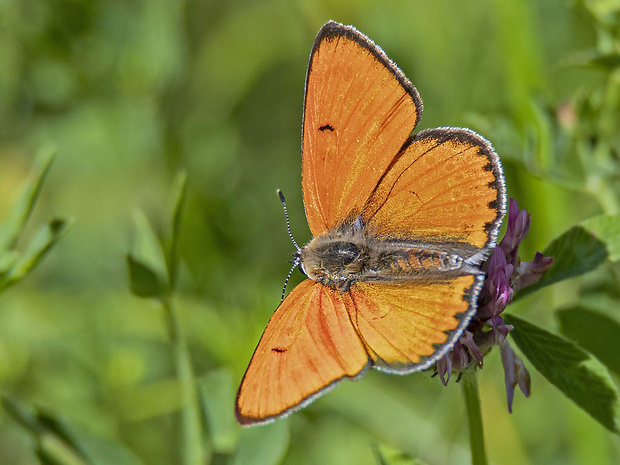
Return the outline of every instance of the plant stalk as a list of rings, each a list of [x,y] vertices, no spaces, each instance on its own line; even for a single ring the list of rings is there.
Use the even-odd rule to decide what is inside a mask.
[[[465,372],[460,382],[465,402],[468,422],[470,443],[472,460],[472,465],[487,465],[487,461],[485,449],[480,400],[477,377],[475,372]]]
[[[206,453],[203,435],[199,402],[195,377],[184,333],[180,324],[177,310],[168,297],[161,300],[167,317],[168,328],[173,352],[173,358],[177,375],[180,385],[182,405],[182,464],[187,465],[202,465],[206,463]]]

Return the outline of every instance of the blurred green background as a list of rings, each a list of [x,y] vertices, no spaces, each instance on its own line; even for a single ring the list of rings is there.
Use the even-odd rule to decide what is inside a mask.
[[[181,239],[181,275],[176,300],[208,418],[205,431],[212,463],[375,464],[377,447],[392,447],[431,464],[468,464],[467,426],[459,385],[445,387],[428,373],[401,377],[371,372],[358,382],[345,382],[301,412],[264,428],[242,429],[233,422],[234,393],[265,324],[278,303],[292,251],[275,188],[286,193],[294,236],[300,244],[310,239],[303,211],[300,184],[300,134],[305,70],[314,35],[329,18],[353,25],[377,42],[417,86],[426,108],[418,130],[440,126],[469,126],[491,140],[505,165],[509,195],[532,213],[532,228],[520,254],[527,259],[572,225],[599,213],[619,213],[618,125],[620,101],[618,45],[620,1],[460,0],[374,2],[367,0],[320,1],[240,0],[225,2],[190,0],[1,0],[0,5],[0,219],[5,218],[26,183],[37,152],[55,146],[57,155],[34,212],[33,225],[59,215],[78,221],[33,274],[0,297],[0,392],[26,409],[35,406],[66,425],[96,463],[180,464],[180,395],[169,346],[164,313],[156,302],[135,297],[129,291],[125,255],[131,249],[137,208],[142,210],[160,232],[168,228],[167,204],[177,170],[188,172],[188,195]],[[528,399],[517,393],[513,414],[507,412],[499,354],[490,354],[479,377],[488,453],[493,464],[614,464],[620,460],[619,440],[571,403],[531,367],[533,395]],[[609,263],[594,274],[549,288],[510,306],[507,310],[556,332],[554,311],[577,301],[593,289],[618,286],[618,266]],[[0,464],[37,464],[32,436],[0,408]],[[618,311],[617,295],[609,298],[607,311]]]

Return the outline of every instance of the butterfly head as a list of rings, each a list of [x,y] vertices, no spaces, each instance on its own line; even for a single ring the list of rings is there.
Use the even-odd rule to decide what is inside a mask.
[[[371,252],[368,240],[361,225],[349,224],[348,226],[339,228],[318,236],[313,239],[298,252],[299,268],[309,278],[322,284],[336,288],[341,292],[346,292],[354,282],[359,280],[370,264],[370,258]]]

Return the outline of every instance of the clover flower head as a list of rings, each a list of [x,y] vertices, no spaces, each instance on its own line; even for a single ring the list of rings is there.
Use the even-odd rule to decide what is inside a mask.
[[[530,393],[530,376],[523,362],[516,354],[506,339],[513,327],[505,323],[501,315],[508,304],[512,301],[515,291],[536,283],[553,264],[553,259],[537,252],[533,260],[529,262],[522,262],[518,256],[519,245],[527,235],[530,227],[531,217],[527,210],[520,210],[515,199],[510,199],[506,233],[499,244],[494,248],[482,268],[486,270],[486,277],[477,301],[478,307],[468,326],[450,352],[437,362],[436,371],[444,385],[447,385],[453,371],[460,373],[474,366],[482,369],[484,356],[496,345],[500,347],[501,358],[504,369],[508,408],[511,413],[515,389],[517,385],[527,398]]]

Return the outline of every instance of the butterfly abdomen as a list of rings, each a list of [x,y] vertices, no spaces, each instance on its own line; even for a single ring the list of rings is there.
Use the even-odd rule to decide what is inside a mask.
[[[384,277],[389,280],[390,276],[414,275],[444,273],[460,269],[463,264],[463,257],[455,254],[444,251],[431,248],[414,246],[408,247],[396,247],[388,243],[381,246],[379,251],[375,268],[378,275]]]

